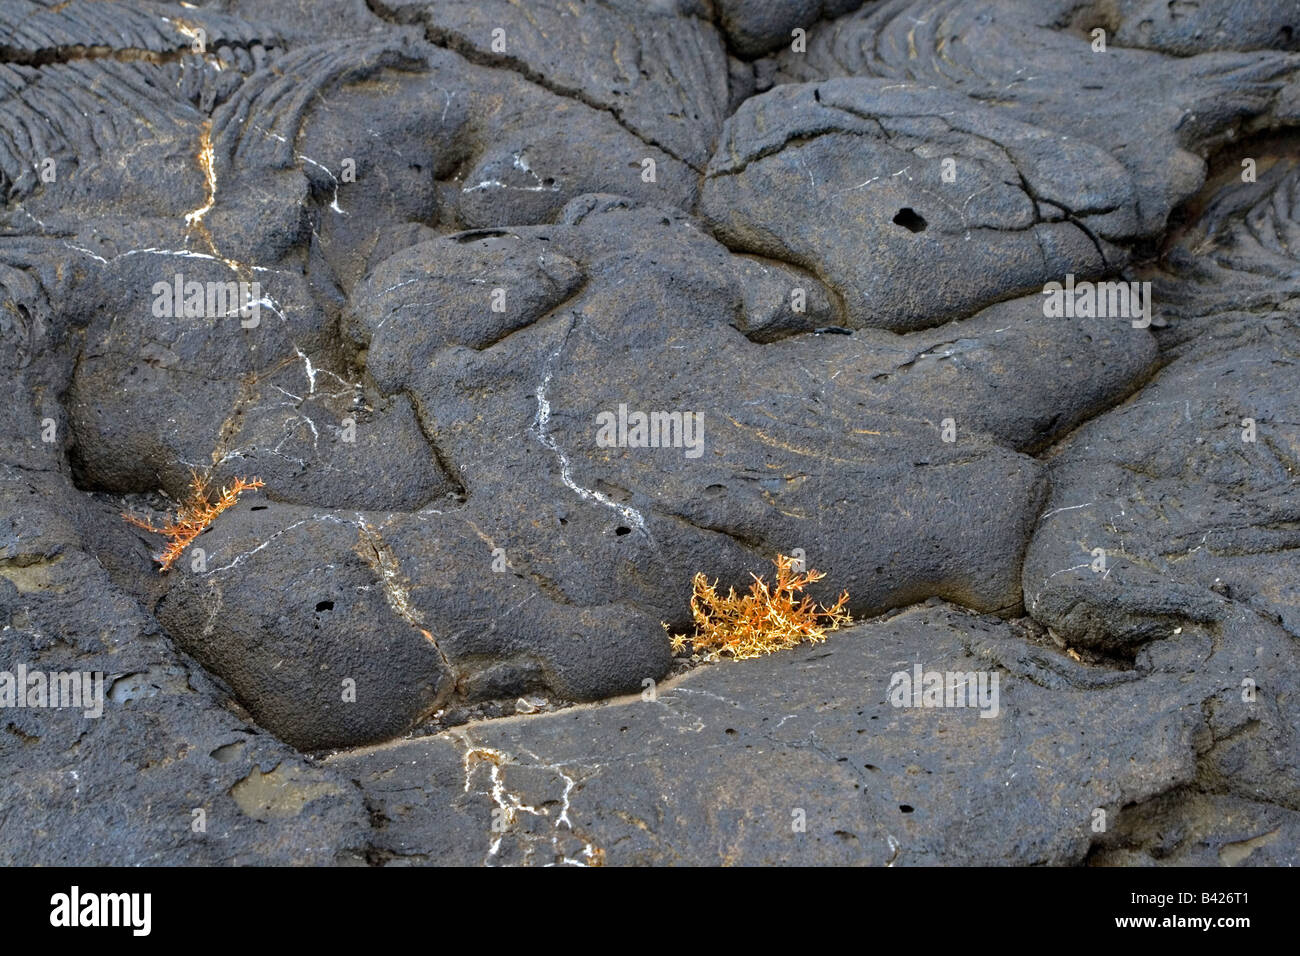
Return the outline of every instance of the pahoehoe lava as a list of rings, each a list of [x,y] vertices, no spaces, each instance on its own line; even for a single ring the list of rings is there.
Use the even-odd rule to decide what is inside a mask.
[[[1289,0],[1169,5],[1155,0],[607,0],[315,0],[310,7],[281,0],[0,0],[0,361],[11,384],[0,418],[0,861],[9,864],[670,863],[1293,864],[1300,859],[1300,24]],[[687,629],[695,573],[739,587],[796,552],[826,575],[809,592],[828,604],[845,589],[856,624],[817,644],[741,662],[673,658],[667,630]],[[255,474],[264,485],[223,510],[163,574],[156,537],[120,517],[175,511],[199,471],[215,490]],[[101,714],[33,698],[14,675],[103,674]],[[914,665],[997,689],[985,710],[896,692]],[[1093,307],[1050,316],[1043,291],[1065,281],[1101,290]],[[1145,316],[1106,313],[1120,282],[1150,289]],[[191,830],[194,807],[221,825]]]

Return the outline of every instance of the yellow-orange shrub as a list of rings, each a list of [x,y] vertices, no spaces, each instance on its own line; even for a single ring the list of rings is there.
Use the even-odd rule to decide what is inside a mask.
[[[209,501],[209,480],[193,470],[190,494],[180,505],[174,518],[161,527],[155,527],[150,519],[143,519],[128,513],[122,515],[130,524],[167,538],[169,543],[157,560],[161,563],[160,572],[167,572],[194,540],[225,510],[234,505],[243,491],[265,487],[259,478],[248,480],[238,477],[230,488],[223,487],[215,502]]]
[[[825,634],[851,622],[851,615],[845,608],[849,595],[845,590],[833,605],[824,608],[802,592],[807,585],[823,578],[824,574],[814,570],[795,572],[795,559],[779,554],[774,560],[777,571],[776,583],[771,587],[756,574],[747,594],[738,595],[732,588],[724,598],[717,592],[717,580],[710,584],[702,572],[694,576],[691,609],[695,625],[694,636],[669,635],[674,653],[681,652],[689,641],[695,651],[711,657],[726,656],[736,659],[753,658],[808,641],[815,643],[825,641]]]

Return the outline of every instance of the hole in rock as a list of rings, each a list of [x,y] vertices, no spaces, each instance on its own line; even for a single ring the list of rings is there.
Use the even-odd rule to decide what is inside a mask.
[[[255,511],[266,510],[268,506],[264,505],[257,505],[250,507],[249,511]]]
[[[470,230],[457,234],[452,237],[455,242],[459,244],[464,244],[474,242],[485,239],[494,238],[513,237],[513,234],[504,229],[486,229]]]
[[[235,741],[220,746],[210,752],[210,757],[221,763],[227,763],[236,759],[241,755],[245,748],[245,741]]]
[[[615,530],[615,534],[619,536],[630,534],[631,530],[629,527],[623,526],[618,526]]]
[[[909,805],[903,804],[898,807],[902,813],[907,814],[914,812],[914,808]]]
[[[315,610],[318,612],[331,611],[334,607],[334,602],[331,600],[324,600],[316,604]]]
[[[902,226],[913,233],[919,233],[925,230],[927,226],[926,220],[909,207],[903,207],[893,218],[893,223]]]

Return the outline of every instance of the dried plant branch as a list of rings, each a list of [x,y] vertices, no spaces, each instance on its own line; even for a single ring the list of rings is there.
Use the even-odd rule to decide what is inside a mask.
[[[849,596],[846,590],[830,607],[820,606],[801,593],[807,585],[823,578],[824,574],[817,571],[795,572],[795,559],[780,554],[774,560],[777,570],[776,583],[771,587],[755,574],[747,594],[739,595],[731,588],[725,598],[718,593],[716,581],[710,584],[702,572],[694,577],[691,610],[695,625],[694,636],[669,635],[674,653],[681,652],[689,641],[696,652],[703,652],[712,658],[724,655],[737,659],[753,658],[808,641],[815,643],[825,641],[825,634],[851,622],[851,615],[845,608]]]
[[[224,511],[235,504],[243,491],[265,487],[259,478],[248,480],[238,477],[230,488],[223,487],[215,502],[209,501],[209,480],[192,470],[191,493],[180,505],[174,518],[161,527],[155,527],[150,519],[138,517],[125,512],[121,516],[132,525],[167,538],[169,543],[162,553],[156,557],[160,564],[160,573],[168,571],[195,539]]]

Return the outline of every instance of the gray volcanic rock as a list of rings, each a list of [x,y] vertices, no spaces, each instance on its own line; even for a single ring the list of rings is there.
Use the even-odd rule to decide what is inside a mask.
[[[147,2],[105,4],[96,0],[68,0],[50,3],[45,0],[9,0],[0,11],[0,36],[5,37],[4,48],[6,61],[25,60],[40,61],[102,48],[136,51],[162,55],[188,52],[201,42],[202,47],[243,46],[268,38],[264,29],[224,12],[191,5],[182,12],[173,4]]]
[[[1196,191],[1204,176],[1204,154],[1244,132],[1297,123],[1299,57],[1279,52],[1217,53],[1182,58],[1124,47],[1112,38],[1104,53],[1096,51],[1084,29],[1059,29],[1079,5],[1071,0],[886,0],[810,30],[807,53],[780,52],[775,82],[805,83],[839,77],[873,77],[955,92],[980,105],[992,105],[999,114],[1056,135],[1064,148],[1099,147],[1131,174],[1140,201],[1126,213],[1136,213],[1142,235],[1158,236],[1173,208]],[[1116,208],[1108,203],[1071,210],[1076,215],[1104,213]]]
[[[729,247],[794,261],[814,271],[844,300],[847,325],[906,331],[969,315],[981,307],[1026,292],[1067,273],[1093,277],[1124,263],[1124,254],[1111,243],[1135,238],[1138,231],[1137,193],[1129,173],[1101,149],[1086,143],[1062,143],[1057,135],[1005,118],[1006,114],[962,97],[912,85],[869,79],[839,79],[814,84],[786,85],[746,102],[727,124],[722,145],[709,165],[699,210]]]
[[[26,446],[34,465],[5,464],[0,491],[0,672],[102,672],[102,713],[86,718],[85,709],[5,708],[0,719],[0,757],[6,769],[0,835],[0,858],[6,865],[327,864],[364,849],[367,829],[364,806],[346,779],[313,766],[286,745],[258,730],[192,660],[180,654],[140,603],[116,587],[80,539],[77,526],[110,520],[106,510],[77,491],[55,465],[53,447],[40,444],[39,429],[17,433],[5,422],[6,450]]]
[[[894,0],[568,2],[0,0],[0,360],[11,394],[0,410],[0,792],[0,860],[6,863],[746,862],[1108,864],[1293,864],[1300,789],[1297,332],[1300,69],[1289,4]],[[680,672],[664,629],[689,630],[692,577],[743,588],[783,553],[827,574],[809,593],[875,620],[791,653]],[[123,518],[174,514],[199,474],[215,489],[257,475],[265,484],[226,506],[161,574],[165,538]],[[890,675],[913,664],[1000,684],[996,719],[966,707],[891,707]],[[1151,281],[1151,327],[1121,315],[1048,316],[1045,284],[1075,279]],[[13,674],[103,671],[103,715],[4,699]]]
[[[741,290],[756,264],[732,255],[678,214],[591,199],[575,203],[560,226],[465,234],[412,247],[387,263],[361,287],[353,330],[381,390],[410,390],[469,498],[453,512],[527,572],[579,605],[628,599],[669,622],[681,620],[680,595],[705,559],[725,580],[762,567],[762,556],[799,546],[852,596],[854,610],[871,613],[937,593],[988,610],[1013,610],[1019,602],[1016,554],[1040,494],[1036,463],[997,444],[1033,447],[1131,386],[1155,357],[1149,334],[1121,326],[1061,331],[1034,299],[997,307],[955,336],[793,337],[761,345],[746,341]],[[703,409],[703,443],[696,449],[607,449],[594,442],[597,416],[621,403],[645,409]],[[780,380],[756,403],[753,382],[768,361],[799,371],[796,393]],[[549,483],[555,504],[551,523],[523,523],[541,481]],[[605,343],[623,340],[639,358],[624,368],[609,365]],[[1009,368],[990,359],[994,348],[1020,354],[1018,387],[1010,392]],[[895,487],[891,499],[844,494],[851,488]],[[783,268],[776,281],[815,287],[816,281]],[[1022,374],[1036,360],[1059,370],[1056,377]],[[817,444],[829,421],[841,436],[832,449]],[[943,419],[960,422],[958,441],[942,440]],[[621,291],[628,283],[665,293],[629,298]],[[504,292],[503,312],[486,311],[494,288]],[[689,319],[674,307],[683,294],[694,304]],[[446,303],[440,316],[424,318],[430,300]],[[653,672],[627,670],[631,685]],[[480,329],[474,313],[500,322]],[[454,641],[441,645],[454,663]]]
[[[754,57],[791,43],[793,28],[808,27],[819,19],[831,19],[852,11],[862,4],[862,0],[715,0],[714,7],[719,26],[725,34],[730,48],[743,57]]]
[[[265,511],[244,528],[233,516],[204,538],[206,566],[193,584],[182,560],[158,613],[182,645],[226,680],[260,721],[289,741],[310,749],[376,740],[404,728],[448,701],[544,691],[585,700],[635,688],[667,668],[666,640],[656,621],[684,624],[682,596],[701,567],[729,581],[764,569],[772,553],[800,548],[867,614],[935,595],[1010,614],[1020,605],[1020,555],[1043,491],[1039,465],[1013,450],[1040,446],[1141,380],[1155,356],[1150,333],[1100,321],[1067,328],[1043,316],[1038,297],[1000,304],[956,329],[902,336],[789,335],[840,320],[836,300],[815,279],[787,266],[733,255],[679,212],[596,196],[572,202],[559,225],[464,233],[415,245],[387,260],[355,288],[347,330],[359,348],[298,345],[328,331],[303,294],[292,309],[278,274],[266,327],[245,331],[273,361],[250,382],[226,371],[226,333],[177,327],[177,336],[209,370],[213,399],[159,431],[147,410],[166,383],[150,368],[123,375],[117,362],[144,347],[100,345],[78,365],[70,403],[82,475],[104,489],[146,488],[155,474],[176,499],[207,450],[221,480],[255,469],[268,483],[267,498],[303,507]],[[660,449],[606,448],[595,442],[597,416],[622,406],[699,414],[699,444]],[[320,621],[311,607],[330,601],[329,672],[287,680],[281,659],[317,660],[320,654],[298,651]],[[362,525],[382,528],[412,614],[394,608],[386,565],[358,563],[356,538]],[[290,614],[265,579],[304,580],[320,567],[353,569]],[[355,674],[374,688],[390,673],[396,699],[371,692],[365,707],[338,708],[338,681]],[[800,371],[795,390],[778,378],[752,398],[768,364]],[[375,652],[376,641],[403,641],[429,665]],[[357,587],[389,593],[388,610],[343,599]],[[609,343],[635,350],[636,363],[611,365]],[[339,415],[353,414],[354,443],[341,441]],[[802,312],[788,306],[798,288],[807,300]],[[102,365],[120,377],[107,383],[95,376]],[[532,521],[541,494],[547,520]]]
[[[409,605],[402,572],[379,531],[358,518],[353,523],[308,509],[258,504],[251,499],[228,512],[221,525],[199,539],[206,565],[195,573],[177,575],[154,613],[181,645],[209,670],[222,676],[258,722],[297,748],[310,749],[395,736],[432,711],[448,694],[449,673],[436,643]],[[319,556],[313,561],[294,561],[289,555]],[[267,581],[275,581],[274,592],[267,594]]]
[[[704,18],[705,6],[692,0],[647,4],[634,0],[575,5],[557,0],[535,0],[525,7],[507,0],[460,0],[432,3],[422,0],[381,0],[372,7],[398,23],[422,23],[431,42],[455,50],[473,62],[512,69],[547,89],[608,112],[635,135],[695,169],[702,168],[712,150],[728,98],[728,65],[720,35]]]
[[[334,38],[391,35],[395,33],[391,24],[377,16],[366,0],[224,0],[223,7],[226,11],[275,34],[287,43],[296,45],[317,43],[324,37]],[[413,40],[419,36],[419,31],[413,28],[407,31]]]
[[[1091,14],[1114,31],[1116,43],[1121,46],[1154,49],[1179,55],[1188,55],[1212,50],[1297,49],[1300,45],[1300,11],[1292,0],[1221,0],[1213,3],[1171,4],[1162,0],[1097,0]]]
[[[1297,601],[1295,463],[1300,455],[1299,409],[1293,384],[1300,343],[1294,321],[1297,257],[1288,240],[1297,234],[1296,163],[1265,141],[1239,150],[1260,157],[1259,175],[1246,183],[1234,149],[1192,207],[1199,215],[1175,234],[1153,276],[1156,296],[1172,324],[1159,332],[1167,362],[1153,381],[1128,403],[1079,428],[1051,459],[1052,495],[1024,566],[1026,605],[1032,615],[1078,641],[1124,649],[1166,632],[1186,616],[1208,622],[1236,621],[1245,607],[1298,635]],[[1104,550],[1104,568],[1094,573],[1095,549]]]
[[[157,68],[143,61],[74,61],[39,67],[25,65],[20,61],[0,63],[0,116],[0,191],[8,202],[36,194],[28,209],[29,225],[40,226],[43,210],[64,211],[74,203],[87,215],[103,211],[121,212],[124,203],[137,215],[157,216],[192,198],[194,207],[202,203],[201,178],[183,173],[165,162],[150,163],[139,171],[146,189],[126,197],[111,187],[123,175],[115,160],[147,148],[157,158],[192,154],[193,134],[202,117],[191,104],[162,87],[168,79],[177,80],[184,67]],[[117,116],[116,123],[96,123],[92,118],[111,112]],[[51,104],[64,104],[55,118],[51,116]],[[149,184],[167,186],[156,190],[147,188]]]
[[[1235,797],[1215,796],[1176,791],[1121,811],[1115,828],[1098,840],[1088,860],[1094,866],[1289,866],[1300,837],[1300,818],[1295,811]]]
[[[837,320],[834,301],[814,279],[791,268],[733,255],[680,213],[590,196],[570,205],[559,225],[460,234],[415,245],[389,259],[357,286],[346,330],[362,350],[344,364],[363,365],[377,401],[410,404],[439,464],[440,498],[397,500],[394,477],[369,485],[360,472],[377,461],[402,462],[391,421],[358,420],[356,449],[324,434],[292,446],[299,462],[266,497],[304,503],[296,509],[242,505],[201,540],[206,567],[174,572],[157,613],[183,646],[224,678],[265,726],[308,750],[381,739],[451,702],[542,691],[588,700],[632,689],[667,668],[666,640],[657,621],[685,624],[682,596],[701,567],[729,582],[764,569],[771,554],[802,548],[863,614],[938,595],[987,611],[1014,612],[1020,603],[1020,554],[1043,493],[1040,465],[1013,450],[1041,446],[1146,376],[1156,352],[1149,332],[1101,320],[1066,327],[1044,316],[1037,297],[1003,303],[955,328],[904,336],[776,335],[774,324]],[[606,448],[595,440],[597,416],[621,405],[700,414],[699,442],[656,449]],[[299,387],[321,370],[299,358],[278,390],[287,421],[313,422]],[[389,512],[375,515],[363,501],[329,500],[322,483],[303,483],[320,469],[361,493],[387,492]],[[262,462],[261,454],[243,446],[247,423],[232,431],[219,460],[223,476]],[[753,399],[767,362],[800,371],[795,391],[779,379]],[[347,676],[371,688],[357,706],[339,707],[339,682]],[[634,349],[639,361],[622,367],[607,360],[610,342]],[[773,307],[803,288],[812,313]],[[276,419],[250,404],[242,419],[266,431]],[[319,671],[284,670],[283,660],[330,662]],[[372,555],[364,546],[373,534],[385,543]],[[531,522],[542,494],[547,520]],[[841,437],[829,448],[821,438],[830,427]],[[278,587],[298,595],[287,610]]]
[[[124,229],[96,221],[86,235],[47,244],[43,251],[67,262],[79,288],[60,307],[77,325],[88,325],[89,346],[72,387],[82,480],[92,487],[121,491],[161,486],[180,498],[192,467],[215,465],[223,479],[252,467],[284,491],[280,500],[344,507],[415,508],[453,489],[423,445],[406,399],[369,396],[330,346],[328,324],[338,293],[320,289],[313,258],[304,263],[294,245],[302,242],[340,270],[338,277],[349,288],[368,256],[384,257],[393,229],[439,219],[437,175],[447,175],[474,156],[463,145],[470,110],[455,106],[455,90],[416,93],[412,110],[442,111],[442,147],[421,154],[414,143],[394,154],[409,131],[398,121],[385,128],[384,146],[373,153],[305,127],[300,151],[289,146],[308,91],[326,102],[332,115],[360,121],[374,111],[373,95],[401,92],[400,71],[378,82],[366,56],[411,70],[419,65],[380,44],[361,52],[339,45],[313,47],[250,79],[212,120],[212,194],[205,202],[203,169],[181,170],[163,191],[169,208],[131,208],[133,215],[163,214],[173,222]],[[263,297],[261,325],[250,328],[235,314],[207,329],[191,317],[154,314],[155,283],[170,284],[178,273],[190,282],[256,282]],[[37,323],[55,322],[38,307],[39,290],[16,268],[9,272],[23,309],[5,312],[15,338],[31,338]],[[151,421],[160,394],[174,394],[183,378],[191,401],[171,417],[164,436]],[[43,194],[28,216],[55,229],[78,229],[55,216],[70,199]],[[495,143],[521,111],[474,126]],[[540,92],[558,104],[599,128],[601,113]],[[344,448],[337,438],[349,419],[361,423],[359,445]],[[548,202],[563,204],[572,179],[562,175],[547,190]],[[448,73],[466,66],[452,54],[435,52],[438,68]],[[489,97],[498,72],[471,67],[486,78],[475,94]],[[492,202],[473,198],[463,212],[491,216]],[[332,86],[351,71],[366,79],[339,92]],[[359,178],[354,184],[341,179],[344,159],[355,162]],[[23,246],[12,249],[15,268],[33,260]],[[293,71],[315,71],[305,92]],[[255,254],[232,260],[224,250],[249,248]],[[206,143],[196,118],[192,135]],[[388,186],[382,193],[368,187],[376,180]],[[210,206],[191,228],[190,217]],[[645,150],[627,149],[628,161]],[[479,195],[468,185],[461,197]]]
[[[1300,301],[1300,258],[1295,251],[1300,240],[1300,163],[1283,142],[1265,139],[1226,152],[1222,168],[1215,171],[1194,205],[1199,215],[1172,234],[1160,262],[1150,273],[1163,311],[1177,320],[1163,335],[1171,352],[1186,344],[1193,345],[1199,335],[1221,329],[1228,315],[1238,326],[1252,314],[1294,314]]]
[[[302,277],[285,269],[254,273],[264,303],[254,319],[229,312],[216,321],[180,314],[158,314],[157,282],[167,289],[166,312],[182,311],[182,303],[172,292],[177,274],[186,282],[230,283],[230,270],[209,256],[187,256],[179,240],[174,246],[110,252],[101,246],[104,262],[86,266],[85,291],[106,310],[86,317],[85,347],[72,379],[68,402],[80,481],[91,488],[122,492],[164,488],[175,500],[185,498],[192,469],[212,469],[217,482],[254,471],[280,489],[280,500],[313,502],[339,507],[416,507],[456,489],[423,439],[408,401],[370,397],[338,359],[329,339],[326,313],[315,303]],[[156,411],[178,393],[187,393],[187,402],[160,420]],[[345,440],[348,419],[358,424],[351,442]],[[373,425],[381,423],[388,437],[383,441]],[[237,287],[227,310],[236,308]]]
[[[422,74],[393,73],[318,94],[319,107],[301,123],[295,165],[309,181],[319,224],[312,237],[345,291],[386,256],[424,237],[432,226],[489,227],[514,222],[552,221],[568,201],[586,192],[603,191],[687,208],[696,200],[696,175],[688,166],[630,133],[608,113],[554,93],[507,70],[474,65],[445,49],[417,48],[423,57]],[[274,158],[253,162],[253,172],[261,178]],[[355,62],[354,50],[343,46],[336,51],[344,63]],[[263,96],[279,111],[283,92]],[[355,175],[350,182],[343,170],[344,160],[352,161]],[[644,160],[654,161],[654,179],[644,176]],[[359,139],[353,131],[364,126],[371,134]],[[291,114],[286,122],[301,122]]]
[[[697,670],[641,696],[554,715],[506,719],[333,757],[326,764],[358,782],[383,821],[374,848],[393,863],[522,864],[1058,864],[1084,861],[1092,850],[1141,852],[1150,839],[1130,822],[1130,804],[1159,800],[1192,809],[1183,792],[1209,777],[1229,702],[1207,720],[1202,704],[1215,699],[1224,671],[1209,660],[1209,646],[1184,640],[1126,670],[1079,664],[1054,647],[1024,660],[1024,639],[1006,624],[939,604],[831,635],[826,644],[758,660]],[[891,675],[920,663],[926,670],[999,676],[997,709],[891,706]],[[1232,817],[1211,821],[1210,839],[1226,843],[1265,837],[1282,822],[1293,830],[1295,816],[1255,805],[1265,823]],[[1280,695],[1294,692],[1295,649],[1262,665]],[[1237,703],[1235,711],[1247,720],[1257,708]]]
[[[478,537],[471,519],[433,510],[412,515],[341,515],[312,509],[259,506],[249,498],[200,539],[207,565],[194,573],[173,574],[155,613],[183,647],[225,680],[259,722],[302,750],[318,750],[380,740],[398,735],[452,700],[505,697],[541,688],[568,698],[591,698],[638,687],[643,678],[662,674],[668,663],[666,644],[656,621],[621,606],[572,607],[520,573],[493,573],[494,550]]]
[[[1184,618],[1217,623],[1235,615],[1229,605],[1240,602],[1299,636],[1295,521],[1299,504],[1293,470],[1300,451],[1299,410],[1293,386],[1298,345],[1293,329],[1279,317],[1240,321],[1198,342],[1198,353],[1170,364],[1131,402],[1082,427],[1051,462],[1052,495],[1029,550],[1025,569],[1026,608],[1037,618],[1077,643],[1122,650],[1168,632]]]
[[[1168,250],[1159,287],[1175,320],[1161,335],[1169,358],[1158,374],[1134,399],[1079,428],[1050,458],[1051,494],[1025,557],[1024,574],[1025,609],[1064,641],[1127,660],[1195,633],[1227,675],[1212,713],[1235,712],[1238,700],[1258,699],[1257,712],[1246,722],[1237,714],[1223,753],[1210,764],[1218,790],[1296,808],[1300,717],[1288,701],[1285,680],[1259,675],[1294,653],[1300,624],[1297,612],[1296,463],[1300,458],[1299,410],[1294,385],[1298,353],[1289,276],[1296,260],[1284,244],[1294,225],[1294,203],[1289,199],[1293,165],[1281,161],[1256,183],[1218,183],[1195,205],[1204,212]],[[1251,311],[1222,312],[1223,303],[1234,291]]]

